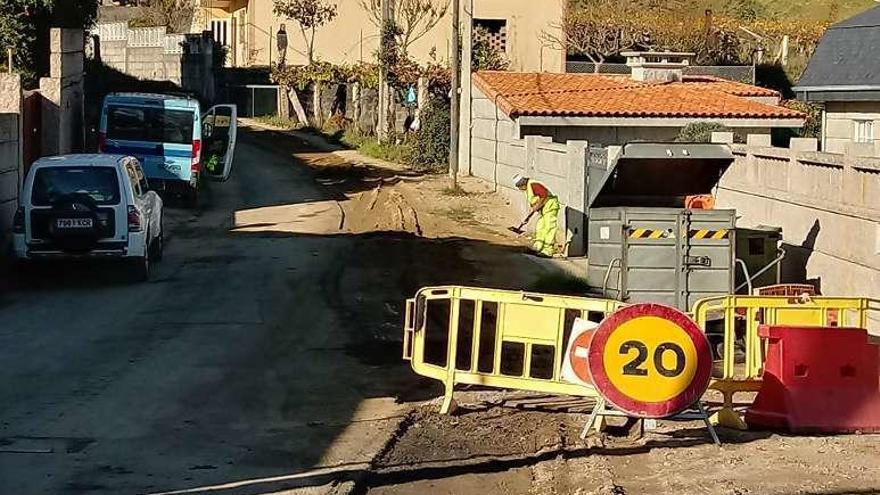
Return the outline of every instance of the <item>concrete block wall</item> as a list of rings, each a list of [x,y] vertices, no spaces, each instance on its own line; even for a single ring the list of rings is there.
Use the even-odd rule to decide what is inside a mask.
[[[129,29],[124,23],[98,24],[95,29],[97,47],[93,51],[103,64],[122,73],[137,79],[153,81],[168,81],[188,91],[195,92],[208,101],[214,101],[214,88],[212,43],[201,35],[185,35],[166,33],[166,28],[139,28]]]
[[[9,240],[12,218],[18,206],[18,200],[23,171],[22,150],[22,88],[20,76],[16,74],[0,74],[0,256],[4,256]]]
[[[517,173],[522,174],[545,184],[558,196],[563,207],[560,212],[560,243],[568,246],[567,255],[578,256],[585,254],[584,227],[586,156],[588,145],[586,141],[570,141],[566,144],[554,143],[552,137],[528,136],[524,139],[519,139],[515,123],[495,106],[479,89],[474,88],[471,115],[470,159],[462,165],[468,173],[492,184],[524,215],[529,211],[525,194],[513,187],[512,178]]]
[[[880,159],[854,157],[814,151],[815,143],[797,141],[794,150],[763,146],[733,145],[736,161],[721,179],[718,192],[718,206],[736,208],[740,217],[740,226],[769,225],[782,227],[787,255],[783,265],[783,279],[788,282],[817,281],[824,295],[880,298]],[[880,331],[880,315],[873,315],[872,330]]]

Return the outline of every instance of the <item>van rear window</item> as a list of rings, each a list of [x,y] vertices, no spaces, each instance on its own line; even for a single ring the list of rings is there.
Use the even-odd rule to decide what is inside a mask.
[[[118,204],[120,200],[120,190],[116,170],[111,167],[53,167],[38,169],[35,175],[32,196],[32,203],[36,206],[50,206],[58,201],[87,197],[99,205],[111,205]]]
[[[107,120],[107,138],[114,140],[125,140],[163,143],[190,144],[193,139],[194,111],[134,106],[125,106],[113,105],[108,107]]]

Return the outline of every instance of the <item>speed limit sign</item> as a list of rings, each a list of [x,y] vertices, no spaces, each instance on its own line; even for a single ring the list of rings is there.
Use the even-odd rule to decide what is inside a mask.
[[[590,345],[589,354],[589,366],[594,384],[603,397],[618,409],[635,417],[648,418],[661,418],[676,415],[697,402],[708,388],[712,366],[712,358],[709,344],[703,332],[688,316],[674,308],[656,304],[639,304],[625,307],[606,318],[598,327]]]

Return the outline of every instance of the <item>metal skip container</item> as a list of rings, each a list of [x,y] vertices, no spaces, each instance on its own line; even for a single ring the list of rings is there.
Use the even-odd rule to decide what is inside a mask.
[[[655,302],[670,305],[686,311],[698,300],[708,297],[732,294],[734,287],[736,265],[735,246],[736,211],[727,209],[685,209],[688,197],[711,194],[724,172],[735,160],[728,146],[720,144],[664,143],[630,143],[618,149],[592,150],[588,167],[588,284],[605,296],[627,302]]]

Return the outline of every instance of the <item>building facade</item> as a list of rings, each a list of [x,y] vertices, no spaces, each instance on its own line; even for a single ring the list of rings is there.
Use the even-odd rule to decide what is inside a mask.
[[[866,12],[837,24],[827,30],[810,61],[805,72],[794,89],[800,100],[822,105],[822,150],[827,152],[872,157],[880,157],[880,64],[876,55],[880,47],[880,7],[874,7]]]
[[[288,44],[285,60],[288,64],[307,64],[306,42],[296,21],[276,16],[273,12],[274,0],[200,0],[200,9],[193,22],[193,31],[211,30],[217,40],[228,48],[227,65],[237,67],[265,66],[277,63],[282,55],[277,44],[277,32],[283,24],[288,35]],[[489,32],[493,43],[507,54],[511,70],[535,72],[565,72],[565,52],[545,41],[544,32],[550,32],[557,37],[564,10],[564,0],[463,0],[462,21],[468,20],[472,11],[474,25],[483,27]],[[338,15],[331,23],[318,29],[315,40],[315,55],[317,59],[337,64],[374,61],[379,42],[379,29],[360,0],[335,0]],[[433,61],[444,62],[450,60],[451,40],[451,0],[446,0],[450,4],[443,19],[422,37],[412,43],[409,49],[410,56],[422,63]],[[444,0],[435,0],[441,7]]]

